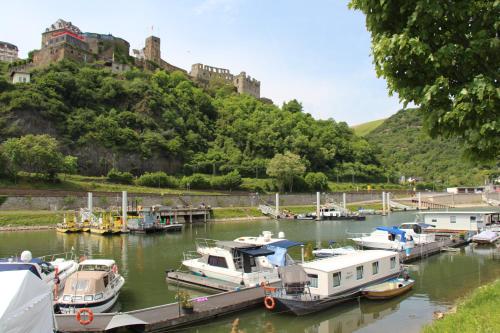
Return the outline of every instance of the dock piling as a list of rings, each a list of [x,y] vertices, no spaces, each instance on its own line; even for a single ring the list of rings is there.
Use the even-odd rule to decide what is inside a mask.
[[[320,212],[320,192],[318,192],[320,191],[316,192],[316,220],[320,220],[321,219]]]
[[[126,232],[127,230],[127,222],[128,206],[127,191],[122,191],[122,232]]]
[[[277,219],[279,216],[280,211],[279,210],[279,192],[277,192],[275,196],[275,215]]]
[[[385,212],[386,206],[386,201],[385,203],[386,199],[385,192],[386,191],[382,192],[382,215],[386,215],[386,210]]]

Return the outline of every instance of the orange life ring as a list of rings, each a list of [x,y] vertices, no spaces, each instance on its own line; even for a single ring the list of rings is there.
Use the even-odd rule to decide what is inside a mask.
[[[276,308],[276,303],[273,297],[269,296],[266,296],[264,299],[264,304],[266,308],[266,309],[270,310],[274,310],[275,306]]]
[[[92,311],[90,309],[86,308],[82,308],[77,311],[76,316],[77,321],[82,325],[86,325],[90,324],[93,320],[94,319],[94,315]],[[87,315],[87,319],[82,319],[82,314],[86,314]]]

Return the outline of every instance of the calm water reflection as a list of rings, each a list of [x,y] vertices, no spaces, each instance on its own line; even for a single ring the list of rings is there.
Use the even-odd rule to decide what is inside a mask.
[[[406,221],[414,221],[413,213],[396,213],[386,217],[376,216],[368,217],[366,221],[333,221],[311,222],[279,221],[259,221],[201,224],[187,227],[181,234],[127,235],[106,237],[89,234],[64,235],[51,231],[4,233],[0,234],[0,257],[8,256],[29,248],[35,256],[67,251],[73,247],[80,251],[84,250],[96,257],[114,258],[118,263],[126,282],[115,310],[123,311],[172,302],[177,286],[165,283],[165,269],[179,267],[183,251],[194,250],[194,239],[199,237],[230,240],[242,236],[256,235],[267,229],[277,234],[283,230],[289,239],[318,243],[330,240],[343,241],[346,237],[346,232],[368,232],[377,225],[394,225]],[[417,282],[413,291],[399,298],[388,301],[380,302],[362,300],[344,304],[314,315],[299,318],[284,314],[278,315],[259,309],[240,313],[184,330],[182,332],[231,332],[232,322],[237,318],[241,319],[239,328],[247,332],[296,332],[313,333],[384,332],[393,329],[404,328],[404,332],[418,332],[423,324],[430,322],[434,311],[445,309],[459,297],[480,285],[500,277],[500,262],[492,259],[492,248],[476,248],[468,247],[457,253],[444,253],[413,264],[410,270]],[[203,295],[202,291],[192,290],[192,295]]]

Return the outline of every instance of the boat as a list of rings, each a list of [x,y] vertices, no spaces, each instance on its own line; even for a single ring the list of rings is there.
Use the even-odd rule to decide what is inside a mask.
[[[353,241],[359,246],[363,248],[374,249],[390,250],[397,251],[401,251],[404,249],[406,241],[406,231],[400,229],[396,227],[378,226],[372,233],[368,234],[364,234],[359,237],[349,238]]]
[[[172,214],[172,207],[156,205],[149,207],[144,207],[138,206],[131,216],[128,217],[127,222],[127,226],[130,232],[137,233],[171,232],[176,231],[181,231],[184,225],[176,222],[176,218]]]
[[[349,211],[349,210],[338,205],[332,203],[320,206],[320,211],[319,220],[365,220],[367,216],[364,216],[358,213]],[[318,220],[316,211],[311,213],[295,215],[295,220]]]
[[[97,221],[91,224],[90,231],[92,233],[103,235],[112,235],[113,233],[113,224],[109,217],[107,216],[102,216],[97,219]]]
[[[496,242],[496,241],[500,239],[500,233],[498,233],[494,231],[489,230],[485,230],[473,236],[472,237],[472,242],[479,244],[492,244]]]
[[[399,276],[402,272],[399,262],[399,255],[391,251],[377,250],[368,250],[364,251],[357,251],[338,256],[315,260],[297,265],[280,267],[281,287],[268,286],[264,287],[265,292],[264,305],[269,310],[280,312],[290,312],[298,316],[305,315],[326,309],[343,302],[354,299],[361,295],[363,288],[369,287]]]
[[[56,294],[63,289],[68,277],[72,274],[77,271],[78,263],[73,259],[55,258],[56,255],[52,255],[39,258],[33,258],[31,251],[23,251],[20,257],[13,257],[0,259],[0,271],[19,270],[29,270],[47,284],[54,292]],[[45,257],[52,257],[52,261],[46,261]]]
[[[313,255],[317,258],[321,258],[330,257],[334,256],[347,254],[356,251],[355,247],[350,246],[340,247],[333,247],[334,243],[336,242],[331,240],[330,242],[329,240],[329,248],[325,248],[315,249],[312,251]]]
[[[206,239],[196,239],[196,252],[185,252],[182,264],[193,274],[247,287],[260,285],[262,283],[271,283],[279,281],[278,272],[273,265],[267,258],[267,256],[274,254],[274,251],[267,249],[263,246],[232,241],[222,241]]]
[[[434,211],[432,212],[422,212],[420,213],[422,221],[435,226],[434,232],[443,234],[471,232],[476,233],[491,225],[497,224],[500,220],[500,211]]]
[[[66,314],[72,314],[83,308],[89,309],[95,313],[107,312],[117,301],[120,291],[125,282],[124,278],[118,272],[118,268],[114,260],[106,259],[87,259],[79,263],[78,270],[68,278],[64,291],[58,299],[56,305],[60,312]]]
[[[71,220],[65,215],[62,223],[58,223],[56,226],[56,230],[57,232],[66,233],[78,233],[83,231],[83,230],[77,222],[77,219],[75,215]]]
[[[411,279],[399,278],[395,278],[383,282],[379,284],[373,285],[362,289],[362,295],[367,298],[376,300],[393,298],[409,291],[414,285],[415,281]]]
[[[408,223],[403,223],[397,227],[401,230],[405,231],[407,235],[411,236],[416,244],[422,244],[431,243],[435,241],[436,234],[432,231],[435,229],[435,225],[428,224],[419,222],[406,222]]]

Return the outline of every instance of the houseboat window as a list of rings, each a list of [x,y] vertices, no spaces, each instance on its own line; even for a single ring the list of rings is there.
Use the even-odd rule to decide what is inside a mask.
[[[71,301],[71,297],[72,299],[71,295],[64,295],[63,300],[64,301]]]
[[[341,280],[341,272],[335,272],[337,273],[333,273],[333,287],[337,287],[340,286]]]
[[[476,216],[470,216],[470,220],[471,222],[475,222],[476,220]]]
[[[396,267],[396,257],[391,257],[390,260],[390,268],[393,269]]]
[[[93,299],[93,295],[85,295],[84,297],[84,301],[92,301]]]
[[[103,293],[100,293],[95,295],[95,300],[98,300],[103,298]]]
[[[372,265],[372,273],[373,275],[378,274],[379,268],[379,262],[377,261],[375,262],[373,262]]]
[[[318,275],[316,274],[307,274],[308,277],[310,282],[310,287],[317,288],[318,286]]]
[[[432,219],[433,224],[434,223],[437,222],[437,219]]]
[[[454,215],[450,215],[450,223],[457,223],[457,217]]]
[[[222,267],[224,268],[228,268],[228,266],[225,258],[223,257],[213,256],[209,256],[208,260],[208,264],[212,266]]]
[[[357,280],[359,280],[363,278],[363,270],[364,270],[363,266],[358,266],[357,268],[356,266]]]

